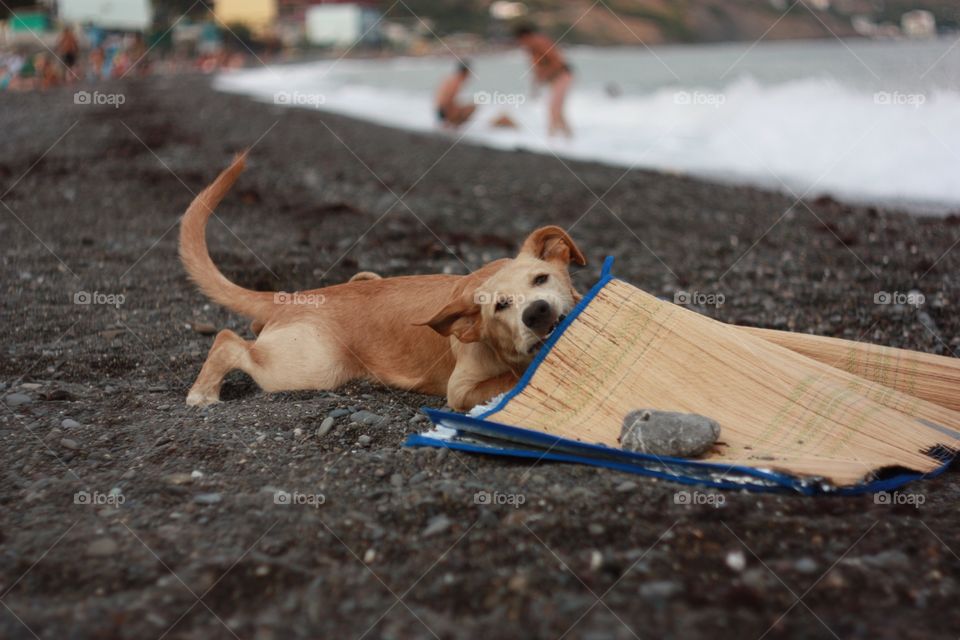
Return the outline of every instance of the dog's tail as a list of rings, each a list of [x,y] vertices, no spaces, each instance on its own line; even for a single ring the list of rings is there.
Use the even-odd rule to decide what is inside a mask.
[[[227,279],[218,269],[209,256],[205,234],[206,223],[214,210],[245,168],[246,151],[237,155],[231,165],[194,199],[181,220],[179,244],[179,254],[186,271],[202,292],[214,301],[246,317],[257,320],[266,319],[273,308],[273,292],[259,292],[243,288]]]

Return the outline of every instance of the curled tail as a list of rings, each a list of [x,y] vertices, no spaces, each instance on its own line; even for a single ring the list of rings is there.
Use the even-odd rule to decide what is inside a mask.
[[[238,155],[229,167],[222,172],[217,178],[194,199],[182,218],[180,227],[179,252],[182,263],[191,278],[205,295],[214,301],[242,315],[255,320],[265,320],[274,308],[272,292],[259,292],[243,288],[227,279],[214,264],[208,252],[205,234],[206,223],[214,210],[245,168],[246,152]]]

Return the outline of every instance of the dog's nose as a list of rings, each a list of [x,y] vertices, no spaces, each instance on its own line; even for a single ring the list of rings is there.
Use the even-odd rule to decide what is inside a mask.
[[[555,318],[553,311],[549,303],[544,300],[536,300],[525,308],[522,315],[522,322],[529,328],[535,331],[540,332],[547,331],[554,322]]]

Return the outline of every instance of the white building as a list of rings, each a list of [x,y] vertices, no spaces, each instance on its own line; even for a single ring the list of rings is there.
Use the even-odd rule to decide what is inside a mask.
[[[931,38],[936,36],[936,21],[935,17],[931,12],[924,10],[915,10],[903,14],[901,18],[901,27],[903,32],[907,37],[916,38]]]
[[[58,16],[61,21],[68,24],[91,24],[104,29],[113,29],[123,31],[146,31],[152,25],[154,13],[151,0],[58,0],[57,5]]]
[[[358,44],[376,42],[381,38],[377,28],[381,16],[379,12],[371,7],[356,3],[337,3],[308,6],[305,15],[305,33],[307,41],[311,44],[323,46],[348,47]]]

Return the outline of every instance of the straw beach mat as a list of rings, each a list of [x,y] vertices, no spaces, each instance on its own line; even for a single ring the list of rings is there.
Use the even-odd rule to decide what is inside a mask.
[[[605,466],[640,466],[656,475],[723,486],[779,486],[823,490],[864,486],[891,473],[902,481],[941,471],[960,444],[960,413],[942,404],[956,408],[960,369],[957,359],[925,355],[916,359],[900,349],[868,348],[847,342],[730,326],[655,297],[609,275],[609,258],[602,278],[547,343],[516,388],[474,420],[443,412],[429,412],[435,423],[450,429],[415,439],[411,444],[456,445],[467,450],[494,449],[509,454],[540,455],[605,460]],[[697,413],[716,419],[722,427],[720,440],[708,455],[696,461],[676,461],[615,450],[625,414],[640,408]]]

